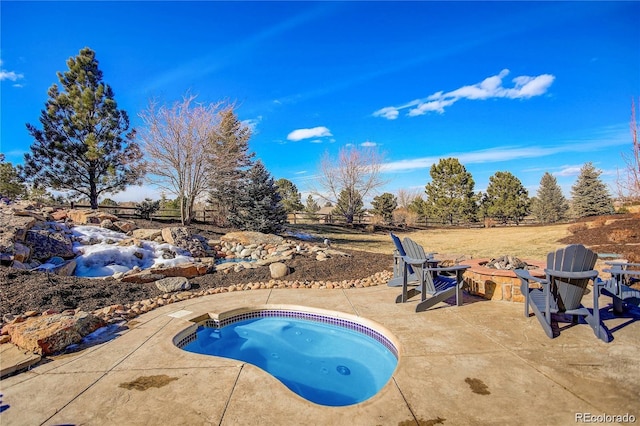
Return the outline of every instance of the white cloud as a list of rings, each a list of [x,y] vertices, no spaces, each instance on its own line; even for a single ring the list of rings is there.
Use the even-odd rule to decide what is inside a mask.
[[[375,147],[379,145],[375,142],[370,141],[366,141],[362,143],[361,142],[360,146],[365,147]]]
[[[553,172],[552,175],[557,176],[563,177],[574,176],[579,176],[582,165],[572,165],[570,166],[563,166],[561,170],[556,172]]]
[[[324,137],[333,136],[328,128],[323,126],[317,126],[319,127],[309,128],[297,129],[293,131],[288,134],[287,139],[291,141],[299,141],[305,139]]]
[[[377,117],[382,117],[386,118],[390,120],[395,120],[399,115],[399,109],[395,107],[386,107],[374,112],[373,115]]]
[[[596,139],[589,141],[584,141],[571,143],[550,147],[533,146],[525,147],[501,147],[462,153],[450,153],[437,156],[416,158],[389,162],[382,165],[382,170],[386,172],[397,172],[429,168],[443,158],[447,158],[451,157],[456,158],[463,164],[491,163],[509,161],[527,158],[539,158],[561,153],[582,152],[589,150],[604,149],[607,145],[602,141]],[[581,166],[568,166],[557,172],[552,173],[556,176],[572,176],[578,174]]]
[[[462,99],[473,100],[484,100],[492,98],[525,99],[545,94],[555,79],[555,75],[547,74],[542,74],[538,76],[518,76],[512,79],[513,87],[508,88],[503,86],[503,80],[509,73],[509,69],[504,69],[497,75],[491,76],[476,84],[464,86],[446,93],[442,91],[437,92],[425,98],[412,101],[400,106],[388,106],[374,112],[373,116],[386,118],[392,120],[396,119],[399,115],[400,110],[409,108],[407,115],[411,117],[422,115],[431,112],[444,113],[445,108]]]
[[[305,174],[308,172],[305,170],[301,171],[300,171],[293,173],[297,175]]]
[[[242,121],[242,123],[249,127],[254,134],[257,133],[257,128],[258,124],[262,121],[263,116],[259,116],[253,119],[249,119]]]
[[[24,75],[11,71],[6,70],[2,67],[3,63],[3,62],[0,58],[0,81],[9,80],[14,82],[20,79],[24,78]],[[13,85],[16,87],[22,87],[22,85]]]

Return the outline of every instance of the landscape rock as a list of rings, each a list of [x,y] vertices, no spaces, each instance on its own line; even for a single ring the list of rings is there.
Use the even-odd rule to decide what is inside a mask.
[[[285,238],[271,234],[265,234],[260,232],[248,231],[240,231],[238,232],[231,232],[221,237],[221,241],[232,242],[236,242],[246,246],[252,244],[258,245],[265,244],[277,245],[283,242]]]
[[[120,232],[127,233],[134,231],[137,227],[135,223],[130,221],[116,220],[118,221],[113,222],[114,225]]]
[[[136,283],[140,284],[153,282],[161,279],[166,277],[165,275],[157,273],[152,272],[149,270],[145,270],[145,271],[129,273],[126,274],[120,278],[122,282]]]
[[[162,229],[154,229],[142,228],[140,229],[136,229],[131,231],[132,233],[132,237],[137,239],[144,240],[150,240],[150,241],[154,240],[158,237],[162,236]]]
[[[25,244],[31,247],[32,251],[31,258],[39,260],[48,259],[51,257],[58,256],[64,258],[72,258],[76,256],[73,250],[71,239],[65,234],[48,230],[32,230],[26,232]]]
[[[282,278],[290,273],[290,271],[289,267],[285,264],[280,262],[276,262],[269,265],[270,273],[272,278],[277,279]]]
[[[73,276],[77,265],[77,263],[74,259],[70,259],[46,269],[51,273],[62,276]]]
[[[100,223],[100,227],[103,228],[111,230],[117,230],[112,220],[106,219]]]
[[[187,227],[168,227],[162,229],[162,236],[165,242],[181,248],[189,252],[194,257],[206,257],[208,247],[205,246],[206,243],[201,239],[194,237]]]
[[[61,351],[70,345],[79,343],[83,337],[106,325],[103,320],[87,312],[72,312],[31,317],[22,322],[7,324],[2,330],[11,336],[11,342],[21,348],[42,355],[49,355]]]
[[[14,252],[13,256],[14,260],[22,263],[27,261],[30,257],[31,253],[31,249],[28,247],[18,242],[17,241],[14,245]]]
[[[202,263],[195,263],[191,262],[189,263],[184,263],[173,266],[156,268],[153,268],[149,270],[150,273],[163,275],[166,277],[181,277],[192,278],[206,274],[209,271],[210,267],[208,264]]]
[[[190,290],[191,286],[187,278],[181,277],[168,277],[162,279],[155,282],[156,287],[161,291],[165,293],[176,292],[174,291]]]

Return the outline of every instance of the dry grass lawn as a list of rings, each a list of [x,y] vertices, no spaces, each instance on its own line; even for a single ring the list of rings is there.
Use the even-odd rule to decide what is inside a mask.
[[[476,258],[483,257],[490,258],[508,254],[523,258],[544,260],[549,252],[565,245],[557,241],[569,235],[566,224],[543,226],[516,226],[489,228],[457,229],[435,228],[431,229],[402,232],[396,234],[401,238],[408,237],[420,244],[428,251],[436,252],[447,257],[456,257],[464,255]],[[368,233],[360,229],[348,230],[342,227],[327,225],[293,225],[297,231],[304,232],[330,239],[333,245],[340,248],[392,254],[394,247],[388,233],[379,232],[373,233]]]

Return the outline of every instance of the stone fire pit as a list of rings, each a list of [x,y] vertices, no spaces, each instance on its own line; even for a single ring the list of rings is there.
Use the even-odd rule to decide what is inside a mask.
[[[484,259],[481,258],[464,260],[464,264],[472,266],[464,272],[464,280],[470,293],[491,300],[498,300],[524,303],[524,297],[520,291],[520,281],[515,274],[512,269],[498,269],[487,267],[487,265],[492,259]],[[533,276],[540,277],[545,277],[544,269],[546,266],[546,262],[523,259],[518,259],[525,263]],[[499,262],[500,267],[508,267],[511,265],[503,265]]]

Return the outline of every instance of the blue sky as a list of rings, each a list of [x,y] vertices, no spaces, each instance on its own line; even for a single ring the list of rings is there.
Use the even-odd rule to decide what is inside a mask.
[[[373,146],[385,155],[385,191],[425,189],[431,165],[441,158],[457,157],[474,176],[477,191],[486,189],[491,175],[498,171],[511,171],[534,196],[544,171],[554,173],[567,196],[581,166],[591,160],[603,173],[602,180],[613,185],[617,169],[624,166],[621,153],[631,151],[630,119],[631,101],[640,97],[640,2],[266,2],[23,2],[3,0],[0,4],[1,150],[10,162],[18,165],[32,142],[24,123],[37,124],[50,86],[58,81],[55,72],[67,70],[66,60],[87,45],[95,51],[106,82],[113,88],[119,107],[127,111],[134,127],[140,126],[138,115],[154,97],[165,103],[178,102],[187,91],[198,95],[199,102],[212,103],[225,99],[236,102],[238,117],[255,128],[249,147],[276,178],[292,180],[305,195],[316,176],[322,153],[336,154],[344,145]],[[137,201],[147,196],[157,197],[159,192],[145,186],[110,198]]]

